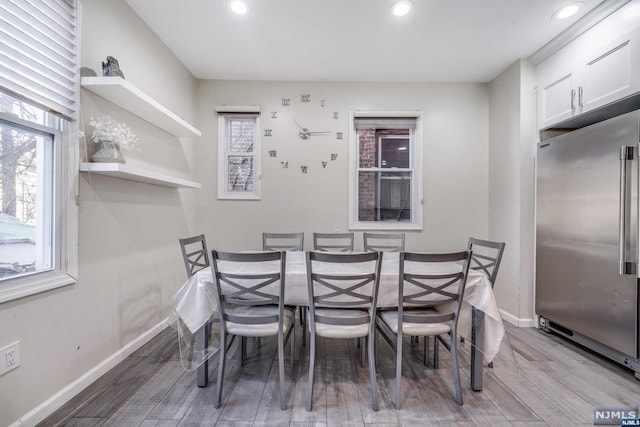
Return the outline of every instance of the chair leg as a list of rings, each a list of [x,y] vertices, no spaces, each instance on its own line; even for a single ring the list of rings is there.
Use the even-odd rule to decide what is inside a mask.
[[[397,410],[399,410],[401,406],[401,386],[402,364],[402,349],[403,333],[399,332],[396,338],[396,393],[394,405]]]
[[[306,314],[307,310],[304,306],[300,306],[299,309],[300,319],[300,323],[302,335],[302,346],[306,346],[306,336],[307,332],[306,321]]]
[[[315,334],[310,334],[309,340],[310,342],[309,370],[308,376],[307,401],[305,406],[307,411],[311,411],[312,407],[313,391],[314,369],[315,362],[316,340]]]
[[[370,336],[367,337],[368,349],[368,359],[370,381],[371,393],[371,401],[373,411],[378,411],[377,389],[376,382],[374,344],[375,346],[375,338]],[[375,328],[374,333],[375,335]]]
[[[455,335],[452,335],[450,342],[451,350],[451,358],[453,370],[454,380],[455,394],[455,400],[458,405],[463,405],[463,400],[461,392],[460,379],[458,363],[457,350],[457,339]]]
[[[366,353],[366,349],[365,345],[361,345],[359,346],[361,350],[360,353],[360,366],[363,367],[365,366]],[[366,344],[367,341],[368,343],[368,337],[366,338],[364,338]],[[358,338],[358,343],[360,343],[362,338]]]
[[[488,365],[489,368],[493,368],[494,366],[493,367],[493,362],[489,362]]]
[[[434,336],[434,362],[433,364],[434,368],[438,368],[439,364],[439,340],[438,336]]]
[[[377,363],[379,355],[378,351],[379,345],[379,334],[377,330],[377,328],[374,332],[374,340],[375,358],[376,366],[375,366],[377,369]]]
[[[284,333],[280,330],[277,336],[278,340],[278,361],[279,377],[280,399],[280,406],[282,410],[286,409],[285,389],[284,370]]]
[[[294,329],[290,332],[291,348],[291,364],[293,367],[295,360],[295,336],[296,332],[295,327],[295,321],[292,326],[290,327]]]
[[[426,336],[424,338],[424,347],[423,362],[426,367],[428,365],[429,345],[429,338],[430,337]]]
[[[222,391],[223,387],[223,376],[225,367],[226,355],[226,334],[221,334],[220,347],[219,349],[220,353],[218,369],[218,376],[216,388],[217,388],[216,393],[215,407],[219,408],[221,404]]]
[[[241,366],[244,366],[247,358],[247,338],[243,335],[241,338]]]

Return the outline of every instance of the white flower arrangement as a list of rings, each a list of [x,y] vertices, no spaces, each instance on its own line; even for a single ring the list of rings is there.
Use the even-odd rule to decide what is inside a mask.
[[[102,117],[95,118],[91,117],[89,123],[93,128],[91,139],[97,144],[103,142],[112,141],[119,144],[122,148],[129,149],[134,149],[138,141],[138,138],[134,131],[130,129],[128,125],[114,120],[109,116],[100,116]]]

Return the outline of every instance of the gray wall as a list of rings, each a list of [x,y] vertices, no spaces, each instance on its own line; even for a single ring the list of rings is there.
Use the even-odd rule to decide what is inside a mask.
[[[194,190],[177,190],[99,176],[87,176],[83,172],[80,176],[79,237],[79,282],[75,285],[2,304],[0,308],[0,346],[20,340],[22,364],[19,368],[0,377],[0,426],[9,425],[64,389],[166,318],[171,310],[171,298],[185,277],[176,239],[192,232]],[[193,121],[196,80],[123,1],[83,0],[82,65],[100,72],[100,62],[110,54],[118,59],[127,80],[189,121]],[[156,164],[160,170],[189,178],[193,146],[202,142],[177,139],[136,118],[96,96],[82,91],[82,121],[86,122],[90,116],[107,114],[130,125],[140,136],[140,152],[123,152],[130,162],[141,164]],[[94,149],[92,141],[88,141],[89,152]]]
[[[197,120],[203,136],[196,165],[197,178],[203,185],[198,201],[198,223],[207,236],[209,247],[231,250],[260,248],[262,231],[301,231],[306,233],[305,247],[312,248],[312,232],[346,231],[348,224],[348,112],[354,110],[422,110],[424,120],[423,136],[424,192],[424,230],[420,232],[407,232],[407,250],[436,251],[463,249],[471,233],[486,238],[488,231],[488,87],[484,84],[404,84],[230,81],[200,81],[198,89]],[[262,137],[263,160],[262,201],[217,200],[217,121],[215,106],[224,105],[259,105],[262,110],[262,127],[273,129],[273,137]],[[346,139],[339,141],[333,137],[315,136],[309,141],[302,141],[297,135],[293,117],[303,126],[320,130],[343,131]],[[302,92],[311,94],[312,103],[303,104],[298,101]],[[281,107],[282,97],[291,99],[291,107]],[[362,237],[358,231],[356,249],[362,248]],[[334,121],[331,117],[333,111],[339,112],[341,119]],[[279,163],[283,160],[289,161],[289,169],[283,169]],[[277,158],[270,158],[267,150],[277,150]],[[330,153],[338,153],[337,161],[329,161]],[[308,174],[301,173],[300,165],[308,165]],[[271,111],[278,111],[278,119],[271,119]],[[322,168],[321,160],[329,160],[326,168]],[[321,98],[325,100],[325,109],[319,106]]]
[[[535,81],[531,65],[525,59],[516,62],[490,83],[489,202],[489,235],[491,240],[504,241],[506,246],[494,293],[505,320],[520,326],[533,326],[533,225],[535,121]]]

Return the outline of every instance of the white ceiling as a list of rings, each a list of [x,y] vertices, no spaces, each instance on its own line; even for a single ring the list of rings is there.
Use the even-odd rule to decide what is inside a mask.
[[[416,0],[413,13],[404,17],[395,17],[390,12],[391,0],[246,0],[250,11],[245,15],[236,15],[229,9],[227,0],[126,0],[135,11],[197,78],[210,79],[308,81],[356,81],[421,82],[429,81],[484,82],[491,80],[517,59],[528,57],[601,2],[603,0],[582,0],[584,5],[577,15],[563,21],[551,20],[553,12],[574,0]]]

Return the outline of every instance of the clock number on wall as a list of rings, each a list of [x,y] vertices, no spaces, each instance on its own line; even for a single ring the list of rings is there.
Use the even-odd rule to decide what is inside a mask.
[[[265,137],[271,137],[272,135],[272,129],[265,129],[264,134]]]
[[[337,132],[336,135],[336,139],[342,140],[343,138],[343,132]]]
[[[339,117],[339,113],[337,112],[333,112],[333,119],[338,119]]]
[[[273,119],[277,119],[277,112],[271,112],[271,118]]]
[[[290,98],[282,98],[281,105],[284,106],[290,106]]]
[[[325,101],[323,98],[321,101],[321,107],[324,107],[325,105]]]
[[[310,102],[310,94],[300,94],[301,102],[306,103]]]

